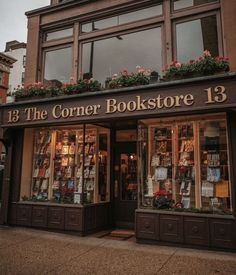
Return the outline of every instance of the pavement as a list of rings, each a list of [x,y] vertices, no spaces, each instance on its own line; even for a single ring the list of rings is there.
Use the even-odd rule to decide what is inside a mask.
[[[137,244],[134,237],[125,241],[106,238],[99,238],[95,235],[85,237],[25,228],[13,227],[0,227],[0,275],[16,274],[23,275],[51,274],[56,275],[66,274],[71,275],[86,275],[90,274],[109,275],[118,274],[127,275],[140,275],[145,274],[150,275],[160,274],[164,275],[169,274],[187,275],[224,274],[236,274],[236,253],[231,253],[215,251],[199,250],[162,246]]]

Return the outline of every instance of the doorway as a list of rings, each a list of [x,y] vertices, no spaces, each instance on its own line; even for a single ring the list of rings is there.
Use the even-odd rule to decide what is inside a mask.
[[[138,186],[137,181],[137,147],[136,140],[126,141],[121,141],[118,139],[115,146],[115,158],[114,162],[115,166],[114,168],[115,172],[114,183],[114,215],[115,225],[117,228],[134,229],[135,215],[135,211],[137,207]],[[133,129],[129,132],[132,133]]]

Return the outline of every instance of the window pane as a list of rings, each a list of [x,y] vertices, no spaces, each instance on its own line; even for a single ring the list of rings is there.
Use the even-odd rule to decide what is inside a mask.
[[[50,32],[46,33],[45,38],[46,41],[50,41],[51,40],[63,38],[68,37],[73,35],[73,28],[69,28],[67,29],[59,30],[54,32]]]
[[[124,69],[131,71],[129,72],[135,71],[135,67],[139,65],[145,68],[161,72],[162,64],[162,52],[161,27],[124,35],[120,35],[112,38],[88,43],[83,45],[82,70],[84,77],[88,75],[98,80],[102,83],[105,83],[106,78],[110,77],[115,73],[117,73]]]
[[[71,76],[72,66],[72,47],[67,47],[69,48],[65,48],[47,52],[46,51],[45,58],[44,80],[45,81],[58,82],[64,83],[69,81]]]
[[[158,5],[154,6],[143,9],[137,11],[131,12],[117,16],[112,17],[85,24],[82,25],[82,32],[90,32],[95,30],[99,30],[110,27],[115,26],[122,24],[129,23],[135,21],[144,19],[160,15],[162,14],[162,5]]]
[[[150,206],[159,209],[171,209],[177,211],[189,211],[218,214],[232,214],[232,202],[230,176],[229,170],[230,164],[228,157],[227,129],[225,116],[221,116],[217,115],[202,119],[202,117],[185,122],[183,116],[179,121],[175,118],[171,118],[167,120],[156,119],[144,120],[139,123],[138,132],[138,144],[139,180],[142,203],[143,206]]]
[[[217,2],[219,0],[174,0],[173,3],[174,10],[177,10],[189,7],[205,4],[213,2]]]
[[[218,47],[218,42],[217,27],[216,16],[206,17],[199,19],[182,23],[176,24],[177,48],[177,61],[185,62],[198,57],[201,56],[204,50],[209,50],[213,56],[218,56],[219,52]],[[191,47],[188,46],[191,45]]]

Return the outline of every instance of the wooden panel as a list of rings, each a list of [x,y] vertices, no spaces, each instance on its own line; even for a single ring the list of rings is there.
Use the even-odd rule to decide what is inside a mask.
[[[82,218],[82,209],[74,208],[76,209],[66,208],[65,211],[65,230],[71,230],[78,231],[82,231],[83,226],[82,223],[83,219]]]
[[[84,228],[85,232],[92,230],[96,228],[96,219],[95,206],[91,206],[89,207],[85,207],[84,210]]]
[[[31,226],[32,207],[31,205],[18,205],[17,208],[17,225]]]
[[[17,221],[17,206],[16,204],[12,204],[10,205],[9,214],[9,219],[8,221],[10,225],[16,225]]]
[[[136,238],[155,240],[158,240],[159,238],[159,232],[158,221],[159,215],[155,214],[148,214],[140,213],[136,213]]]
[[[184,242],[187,244],[193,244],[207,246],[209,245],[209,236],[208,223],[206,218],[185,217],[184,217]]]
[[[235,226],[234,221],[224,220],[218,220],[214,219],[210,221],[211,244],[211,246],[215,247],[226,248],[236,248],[235,239]]]
[[[103,205],[96,205],[96,227],[99,228],[105,228],[109,223],[109,204],[105,204]]]
[[[179,243],[183,241],[183,219],[181,216],[165,215],[160,215],[160,240],[170,242],[177,242]]]
[[[49,207],[48,212],[48,227],[51,228],[64,230],[64,208],[62,207]]]
[[[32,215],[32,226],[41,227],[46,227],[47,225],[47,206],[33,206]]]

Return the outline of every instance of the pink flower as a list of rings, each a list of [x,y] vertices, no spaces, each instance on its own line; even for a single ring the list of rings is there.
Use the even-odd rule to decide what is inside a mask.
[[[210,51],[206,50],[203,52],[203,56],[206,58],[207,57],[211,57],[211,55]]]
[[[118,76],[117,74],[113,74],[112,76],[112,80],[116,80]]]
[[[128,71],[129,70],[125,69],[121,72],[122,76],[128,76]]]
[[[150,76],[151,74],[151,70],[149,69],[147,70],[145,70],[144,73],[145,76]]]
[[[145,71],[145,69],[143,68],[139,68],[138,70],[138,74],[139,73],[143,74]]]
[[[175,67],[177,68],[179,68],[183,65],[179,62],[176,62]]]

